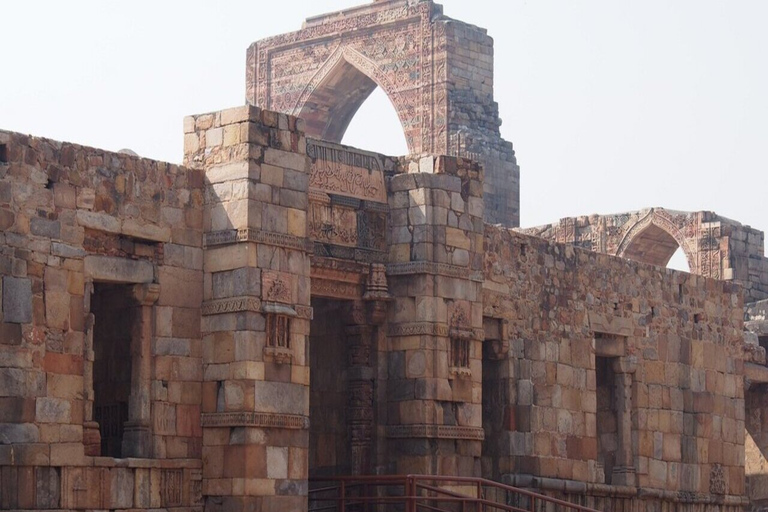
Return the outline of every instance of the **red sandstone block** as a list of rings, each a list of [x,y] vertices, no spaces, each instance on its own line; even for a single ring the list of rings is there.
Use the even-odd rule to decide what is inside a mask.
[[[82,375],[83,371],[83,359],[81,356],[66,354],[60,354],[52,352],[47,352],[44,358],[44,368],[46,372],[62,374],[78,375]]]
[[[177,433],[179,436],[190,437],[202,437],[200,405],[176,405],[176,421]]]

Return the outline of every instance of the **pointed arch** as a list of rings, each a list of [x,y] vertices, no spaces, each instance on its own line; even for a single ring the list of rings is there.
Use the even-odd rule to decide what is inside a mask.
[[[620,243],[616,252],[617,256],[655,265],[665,267],[678,248],[682,249],[686,257],[691,273],[697,273],[696,258],[696,252],[682,230],[666,215],[655,209],[651,209],[628,230]]]
[[[349,124],[361,105],[378,86],[383,90],[393,105],[406,137],[409,151],[413,153],[416,149],[413,138],[407,135],[407,121],[412,115],[403,99],[385,74],[375,63],[359,52],[348,46],[344,46],[337,49],[321,66],[300,94],[292,110],[292,114],[305,119],[307,134],[316,137],[333,142],[341,142]]]

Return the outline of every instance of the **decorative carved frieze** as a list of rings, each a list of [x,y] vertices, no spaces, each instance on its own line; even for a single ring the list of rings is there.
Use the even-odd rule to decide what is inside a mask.
[[[313,270],[325,269],[347,273],[351,273],[363,275],[369,273],[369,265],[352,261],[329,258],[313,255],[311,258],[311,266]]]
[[[388,336],[408,336],[429,335],[447,337],[451,336],[455,332],[461,335],[462,339],[481,340],[485,337],[483,328],[468,328],[457,331],[453,331],[451,327],[447,324],[442,323],[420,322],[412,322],[414,323],[389,324],[387,332]]]
[[[353,283],[322,279],[316,278],[311,279],[311,292],[312,296],[320,296],[332,298],[345,299],[362,298],[362,286],[358,284]]]
[[[428,335],[441,336],[448,337],[450,329],[448,325],[444,324],[425,322],[413,322],[415,323],[393,324],[388,325],[388,336],[405,336]]]
[[[305,416],[297,415],[275,413],[253,412],[232,412],[228,413],[202,413],[202,427],[236,427],[240,426],[247,427],[275,428],[288,429],[309,429],[309,418]]]
[[[387,275],[394,276],[421,274],[439,275],[448,277],[466,279],[477,282],[482,282],[484,279],[481,271],[473,271],[466,267],[457,266],[448,264],[429,262],[418,262],[394,263],[387,265]]]
[[[313,320],[313,308],[309,306],[303,306],[295,305],[294,308],[297,314],[296,317],[302,319]]]
[[[387,426],[386,431],[387,437],[392,439],[413,438],[459,439],[473,440],[482,441],[485,437],[485,433],[483,427],[454,426],[419,424],[413,425],[403,425]]]
[[[254,297],[242,296],[236,297],[207,301],[202,304],[202,315],[205,316],[221,314],[242,312],[246,311],[257,312],[261,312],[262,308],[261,299]]]
[[[388,256],[387,252],[352,247],[348,247],[318,242],[314,244],[314,254],[320,257],[345,259],[363,263],[386,263]]]
[[[309,239],[286,234],[246,228],[247,229],[217,231],[204,234],[204,246],[209,247],[232,244],[240,242],[253,242],[296,250],[311,252],[313,247],[312,243]]]
[[[183,504],[183,469],[163,469],[161,472],[161,505],[164,507],[177,507]]]

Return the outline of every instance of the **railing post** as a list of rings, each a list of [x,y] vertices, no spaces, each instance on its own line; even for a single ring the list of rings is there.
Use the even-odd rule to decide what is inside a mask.
[[[346,498],[345,481],[341,480],[339,489],[340,491],[340,499],[338,508],[340,512],[345,512],[345,504]]]
[[[406,479],[404,489],[406,496],[406,512],[416,512],[416,509],[412,490],[413,486],[413,477],[409,476]]]

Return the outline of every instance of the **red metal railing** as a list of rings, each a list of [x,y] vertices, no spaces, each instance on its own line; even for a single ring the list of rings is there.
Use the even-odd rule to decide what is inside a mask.
[[[387,512],[391,511],[414,512],[543,512],[599,512],[593,509],[481,478],[426,475],[374,475],[369,476],[310,478],[309,503],[309,512]]]

